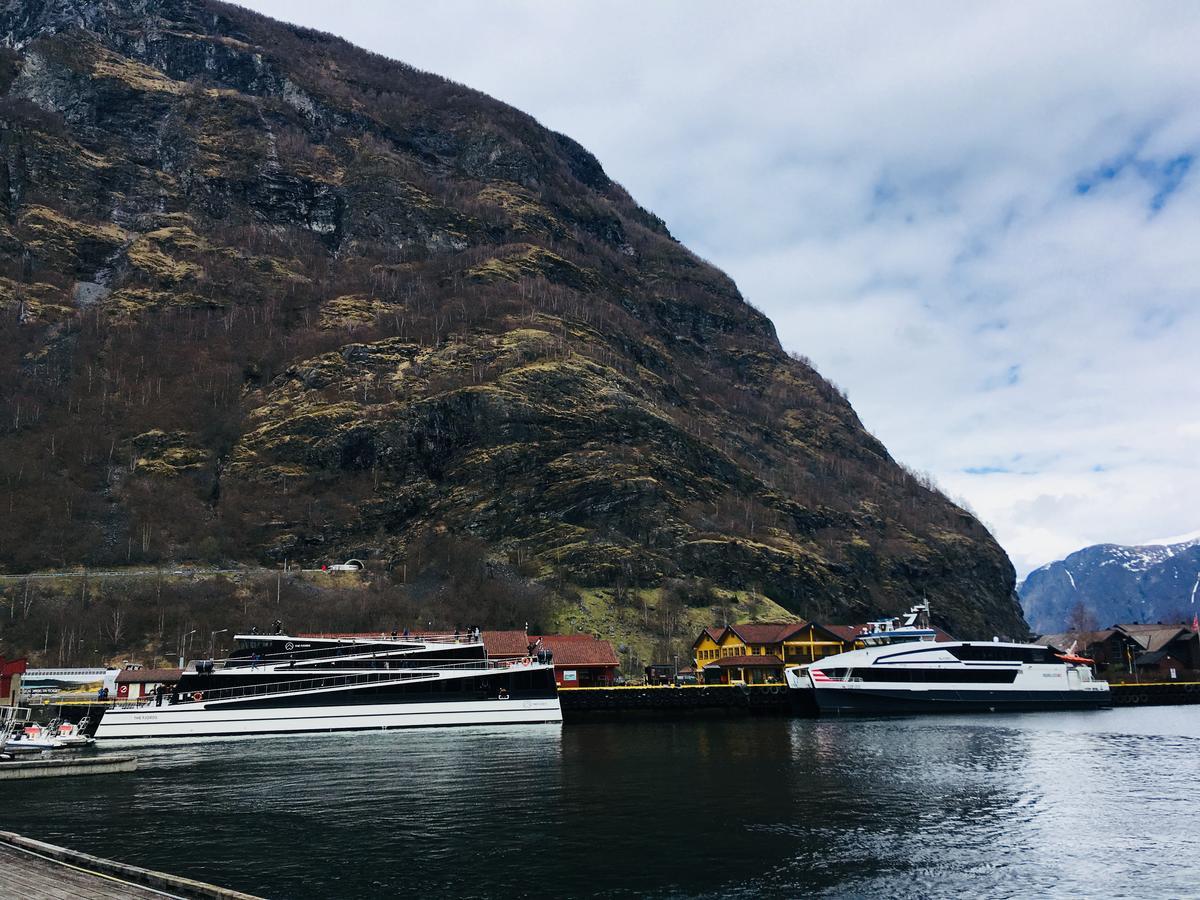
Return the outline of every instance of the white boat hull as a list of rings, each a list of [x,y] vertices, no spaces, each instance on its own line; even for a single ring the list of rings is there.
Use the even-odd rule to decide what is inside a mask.
[[[161,706],[115,707],[105,712],[94,735],[100,740],[142,739],[399,729],[406,728],[550,723],[562,723],[560,700],[551,698],[410,703],[400,704],[305,706],[271,709],[237,708],[227,703],[208,704],[201,702]]]

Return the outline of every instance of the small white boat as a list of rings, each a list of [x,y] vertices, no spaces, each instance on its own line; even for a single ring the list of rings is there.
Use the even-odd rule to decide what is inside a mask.
[[[61,719],[54,719],[44,727],[35,723],[29,723],[14,729],[12,734],[5,739],[4,750],[11,753],[27,753],[47,751],[84,749],[95,744],[95,739],[85,734],[81,728]]]
[[[30,711],[26,708],[11,706],[0,706],[0,750],[7,755],[23,752],[34,752],[41,748],[34,748],[18,739],[24,736],[24,729],[28,723]]]
[[[91,719],[85,716],[77,725],[62,719],[55,719],[48,725],[46,730],[49,738],[58,744],[57,749],[82,749],[95,745],[95,739],[86,732]]]

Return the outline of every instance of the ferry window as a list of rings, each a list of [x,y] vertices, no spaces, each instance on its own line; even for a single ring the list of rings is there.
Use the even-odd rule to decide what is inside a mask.
[[[960,660],[969,661],[1016,661],[1020,656],[1010,648],[988,645],[978,645],[964,644],[949,651]]]
[[[976,668],[971,669],[898,667],[873,667],[856,669],[855,674],[862,677],[865,682],[908,683],[914,682],[939,683],[1011,683],[1015,680],[1017,669],[998,669]]]

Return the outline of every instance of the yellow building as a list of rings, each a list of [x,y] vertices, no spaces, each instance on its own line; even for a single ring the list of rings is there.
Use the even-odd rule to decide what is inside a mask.
[[[806,622],[799,630],[788,636],[784,643],[784,660],[787,665],[804,665],[828,656],[854,649],[863,645],[856,640],[857,634],[863,629],[859,627],[839,625],[824,625],[813,622]]]
[[[749,683],[753,684],[782,682],[784,667],[803,664],[853,648],[856,629],[850,626],[823,626],[816,623],[803,622],[799,623],[740,623],[719,629],[714,627],[705,628],[693,643],[694,667],[707,683]]]
[[[714,661],[720,657],[720,641],[726,629],[722,628],[706,627],[693,644],[694,667],[697,673],[701,672],[704,665]]]

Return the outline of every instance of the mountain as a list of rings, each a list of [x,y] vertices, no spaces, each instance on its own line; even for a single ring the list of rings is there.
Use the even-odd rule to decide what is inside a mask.
[[[1052,633],[1066,630],[1073,611],[1080,602],[1099,628],[1121,623],[1189,622],[1199,608],[1196,604],[1200,597],[1200,536],[1179,543],[1138,546],[1103,544],[1088,547],[1033,571],[1023,580],[1018,589],[1027,620],[1039,632]]]
[[[66,565],[157,565],[171,560],[318,561],[359,556],[402,579],[430,534],[455,535],[482,547],[489,559],[570,598],[572,587],[653,588],[678,580],[762,594],[797,614],[853,622],[927,595],[945,627],[967,636],[1023,633],[1012,565],[982,524],[891,458],[835,387],[781,348],[771,322],[743,299],[732,280],[676,242],[660,218],[639,207],[582,146],[495,99],[324,35],[204,0],[0,0],[0,384],[0,562],[9,572]]]

